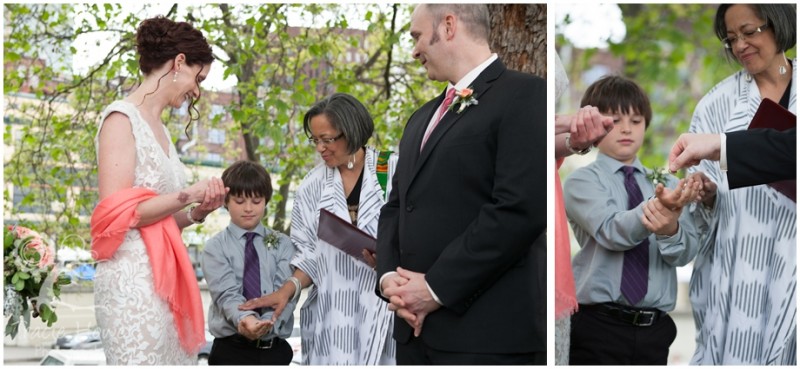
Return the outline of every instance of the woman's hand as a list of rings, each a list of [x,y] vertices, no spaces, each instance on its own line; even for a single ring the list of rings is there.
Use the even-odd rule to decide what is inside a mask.
[[[702,172],[694,172],[690,177],[701,183],[700,200],[705,206],[709,207],[713,207],[715,199],[717,192],[717,185],[711,180]]]
[[[573,149],[581,150],[590,147],[600,140],[609,132],[614,128],[613,118],[602,115],[596,107],[587,105],[579,110],[573,117],[570,129],[570,143]]]
[[[212,177],[206,180],[200,182],[206,182],[206,186],[203,192],[203,196],[200,204],[194,208],[191,215],[193,219],[204,219],[206,216],[220,207],[224,204],[225,198],[230,188],[224,186],[224,184],[220,178]]]
[[[270,308],[274,310],[273,317],[277,317],[281,315],[293,293],[291,291],[287,296],[286,292],[290,290],[285,287],[290,285],[292,290],[294,287],[292,283],[287,283],[280,289],[268,295],[264,295],[260,297],[249,300],[239,306],[239,310],[253,310],[259,308]]]
[[[376,253],[370,251],[366,249],[362,249],[362,255],[367,262],[370,267],[374,270],[376,269],[377,262],[376,257]]]

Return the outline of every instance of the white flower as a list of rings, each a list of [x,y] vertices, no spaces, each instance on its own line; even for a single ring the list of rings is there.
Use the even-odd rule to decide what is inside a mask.
[[[267,234],[264,238],[264,245],[267,250],[277,249],[280,240],[279,236],[279,232],[272,231],[274,232]]]

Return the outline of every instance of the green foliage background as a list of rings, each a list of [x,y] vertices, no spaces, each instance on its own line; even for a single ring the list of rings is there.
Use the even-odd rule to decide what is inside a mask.
[[[225,129],[227,141],[244,137],[248,157],[267,166],[280,181],[269,208],[271,227],[282,230],[288,226],[287,203],[289,191],[313,166],[315,154],[302,130],[302,115],[317,100],[335,91],[350,93],[366,104],[375,121],[376,130],[371,146],[388,149],[397,144],[407,117],[424,101],[437,94],[442,86],[430,83],[420,65],[410,57],[411,46],[407,31],[411,5],[373,4],[360,5],[364,19],[352,19],[352,8],[335,4],[207,4],[192,6],[174,5],[165,16],[178,20],[188,20],[202,30],[211,43],[224,51],[211,68],[224,68],[224,76],[235,75],[238,80],[235,99],[220,113],[209,118],[209,99],[199,99],[201,126]],[[4,157],[5,182],[23,190],[26,195],[16,204],[6,185],[4,217],[29,226],[54,237],[59,246],[71,240],[88,240],[88,217],[97,201],[95,146],[98,113],[108,104],[120,98],[137,85],[140,77],[134,48],[134,32],[152,5],[144,5],[141,11],[131,13],[119,4],[5,4],[4,73],[5,126],[4,143],[14,154]],[[73,42],[81,34],[111,34],[117,41],[109,51],[99,47],[91,52],[106,53],[101,63],[90,67],[89,72],[75,75],[68,60],[79,57]],[[175,110],[163,113],[175,141],[182,133],[189,118]],[[313,20],[314,28],[301,28],[299,33],[289,29],[290,17]],[[14,211],[21,206],[44,213],[56,209],[51,216],[28,218]],[[353,20],[369,24],[365,36],[345,31]],[[366,61],[347,61],[345,54],[353,48],[367,57]],[[323,73],[308,74],[324,61],[328,63]],[[223,116],[231,117],[235,125],[223,127]],[[42,58],[46,63],[30,62]],[[73,246],[87,246],[84,241]]]

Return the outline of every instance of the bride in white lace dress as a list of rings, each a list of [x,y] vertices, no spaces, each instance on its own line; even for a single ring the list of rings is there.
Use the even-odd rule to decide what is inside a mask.
[[[96,140],[98,163],[98,179],[100,202],[92,217],[93,255],[98,261],[95,289],[96,316],[108,365],[157,365],[196,364],[196,351],[204,343],[202,307],[194,274],[186,278],[188,255],[180,239],[180,229],[199,222],[223,203],[226,190],[219,178],[207,179],[185,188],[185,171],[161,118],[162,111],[168,106],[180,108],[185,100],[190,99],[190,110],[200,94],[199,83],[207,76],[212,60],[211,49],[202,34],[187,23],[157,17],[144,20],[137,31],[137,47],[141,69],[144,75],[141,85],[125,100],[112,103],[103,112]],[[146,236],[146,228],[163,224],[169,232],[157,235],[163,240],[175,235],[171,240],[156,242]],[[186,211],[182,209],[193,203],[201,204]],[[133,199],[134,194],[146,193],[146,197]]]

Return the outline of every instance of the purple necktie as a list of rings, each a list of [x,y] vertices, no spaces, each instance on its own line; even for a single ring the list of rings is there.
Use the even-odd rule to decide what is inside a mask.
[[[258,233],[250,232],[245,233],[246,240],[244,258],[243,285],[243,294],[246,300],[256,298],[261,296],[260,269],[258,256],[254,244],[254,239],[257,234]]]
[[[641,301],[647,292],[648,282],[649,242],[646,237],[642,242],[633,248],[624,252],[624,256],[621,282],[620,289],[622,294],[628,301],[630,305],[634,305]],[[643,200],[643,195],[635,179],[634,174],[635,168],[631,166],[623,166],[625,177],[624,185],[628,194],[628,210],[632,209],[638,206]]]

